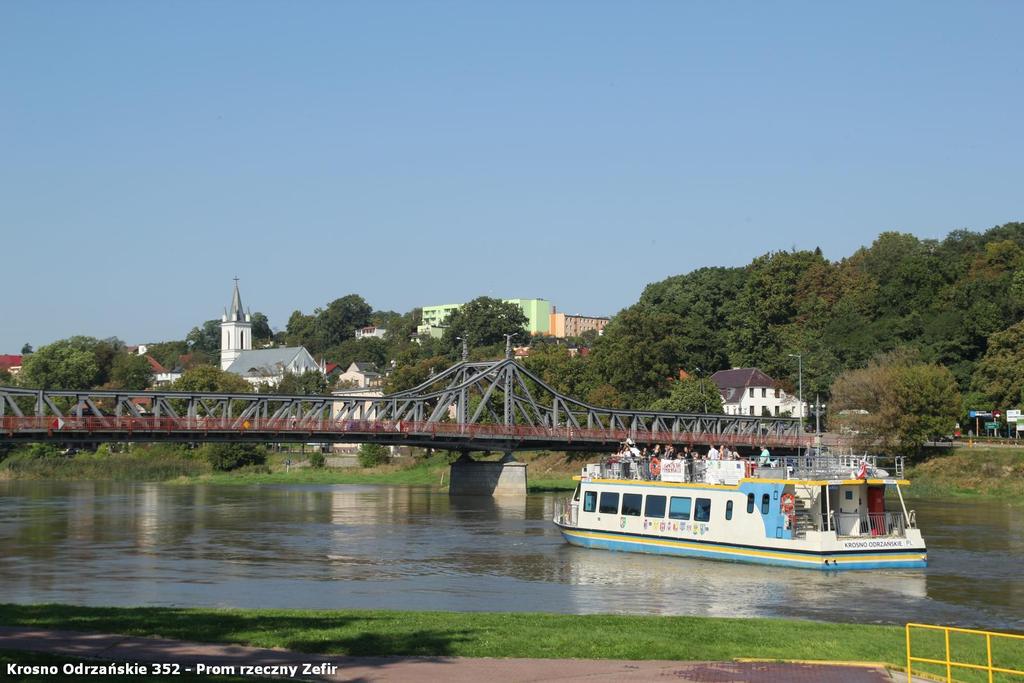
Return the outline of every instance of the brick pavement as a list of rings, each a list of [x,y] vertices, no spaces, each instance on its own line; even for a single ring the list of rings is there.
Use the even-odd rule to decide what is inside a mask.
[[[509,659],[444,657],[357,657],[313,655],[277,649],[264,649],[233,645],[187,642],[163,639],[14,627],[0,627],[0,649],[41,652],[110,662],[175,663],[190,668],[200,663],[217,666],[331,664],[337,667],[333,674],[299,676],[305,680],[339,682],[385,681],[394,682],[443,680],[447,683],[486,681],[490,683],[548,681],[634,681],[669,680],[714,683],[890,683],[894,680],[884,668],[761,662],[708,662],[595,660]]]

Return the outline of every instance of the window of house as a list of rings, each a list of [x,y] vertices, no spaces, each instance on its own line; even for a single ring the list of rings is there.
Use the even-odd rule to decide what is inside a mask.
[[[776,388],[774,391],[774,396],[776,399],[780,398],[780,389]]]
[[[662,519],[665,517],[666,501],[666,496],[648,495],[646,501],[645,516]]]
[[[751,387],[749,389],[749,397],[753,398],[754,396],[754,389],[755,388]]]
[[[731,520],[733,512],[733,501],[729,500],[726,504],[725,515],[725,520]]]
[[[642,494],[623,494],[622,499],[622,503],[621,514],[628,516],[641,516],[642,500]]]
[[[753,416],[754,414],[755,416],[755,409],[753,405],[749,406],[749,415]]]
[[[747,497],[747,513],[754,513],[755,501],[755,497],[753,493],[749,493]]]
[[[774,414],[776,417],[779,416],[780,410],[779,405],[775,405],[774,408]]]
[[[694,511],[694,520],[700,522],[707,522],[710,520],[711,508],[711,500],[707,498],[697,498]]]
[[[594,491],[586,491],[584,498],[584,512],[594,512],[596,508],[597,498],[597,493]]]
[[[689,520],[691,508],[691,497],[672,497],[669,509],[669,518],[679,520]]]
[[[761,507],[761,511],[763,515],[768,515],[770,508],[770,498],[769,494],[765,493],[762,497]]]
[[[616,514],[618,511],[619,494],[614,492],[602,492],[600,498],[599,513]]]
[[[767,396],[767,389],[764,387],[762,387],[761,394],[762,398],[768,397]]]

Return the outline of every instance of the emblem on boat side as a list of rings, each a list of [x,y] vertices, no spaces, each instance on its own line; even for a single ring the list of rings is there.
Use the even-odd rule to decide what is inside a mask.
[[[623,518],[620,518],[620,528],[625,528],[626,524],[626,520],[625,517],[621,517]]]

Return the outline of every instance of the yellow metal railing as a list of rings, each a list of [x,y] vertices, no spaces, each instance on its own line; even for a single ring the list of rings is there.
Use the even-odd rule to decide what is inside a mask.
[[[1024,635],[1020,635],[969,629],[912,623],[907,623],[905,628],[906,638],[907,675],[908,683],[912,681],[912,663],[932,664],[945,667],[945,677],[948,682],[954,681],[953,668],[960,668],[987,673],[989,683],[994,683],[994,674],[998,673],[1024,677],[1024,670],[997,666],[993,664],[993,639],[1004,639],[1019,642],[1024,647]],[[986,664],[978,664],[958,660],[953,657],[950,642],[950,633],[963,634],[984,637],[985,645]],[[912,633],[914,629],[942,632],[944,641],[944,658],[940,659],[928,657],[914,656],[912,652]]]

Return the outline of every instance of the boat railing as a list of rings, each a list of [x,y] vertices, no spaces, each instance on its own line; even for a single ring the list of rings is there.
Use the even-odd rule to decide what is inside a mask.
[[[771,478],[806,479],[831,479],[886,478],[890,477],[902,479],[904,475],[904,458],[899,456],[890,457],[860,454],[810,453],[802,455],[773,458],[769,472],[763,473]]]
[[[839,513],[832,511],[821,516],[820,531],[835,531],[838,536],[906,536],[906,528],[917,528],[915,511],[911,510],[906,516],[901,512],[861,513]]]
[[[563,526],[574,527],[577,525],[578,502],[569,497],[556,501],[554,521],[558,524]]]

